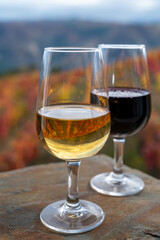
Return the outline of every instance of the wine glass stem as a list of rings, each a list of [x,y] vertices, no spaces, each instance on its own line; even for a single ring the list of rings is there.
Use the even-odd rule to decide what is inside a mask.
[[[67,198],[67,202],[66,202],[68,206],[72,206],[75,207],[79,205],[81,203],[79,203],[78,186],[78,177],[80,164],[81,162],[79,161],[75,161],[77,162],[66,162],[68,171],[68,187]]]
[[[113,138],[114,146],[114,162],[113,173],[116,174],[122,174],[123,176],[123,152],[125,140],[124,138],[119,139],[117,138]]]

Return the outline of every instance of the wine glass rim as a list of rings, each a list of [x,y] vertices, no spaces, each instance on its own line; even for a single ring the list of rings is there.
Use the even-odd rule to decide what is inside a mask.
[[[98,47],[101,48],[111,48],[126,49],[140,49],[145,48],[145,44],[99,44]]]
[[[80,47],[48,47],[44,48],[45,51],[52,52],[98,52],[99,50],[98,48]]]

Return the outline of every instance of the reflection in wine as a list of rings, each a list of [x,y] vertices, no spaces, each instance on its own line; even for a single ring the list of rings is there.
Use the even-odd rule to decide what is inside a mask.
[[[100,150],[105,143],[108,137],[110,129],[110,115],[109,111],[104,108],[98,106],[86,105],[56,105],[42,108],[38,111],[37,116],[37,131],[38,135],[42,142],[47,145],[48,149],[56,156],[62,159],[67,160],[74,160],[94,155],[96,153]]]

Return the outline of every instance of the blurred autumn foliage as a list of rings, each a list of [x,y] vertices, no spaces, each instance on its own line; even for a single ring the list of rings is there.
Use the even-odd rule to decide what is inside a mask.
[[[42,159],[47,155],[41,154],[42,146],[38,139],[35,128],[35,107],[38,89],[38,84],[40,75],[39,71],[29,71],[31,72],[10,73],[0,77],[0,171],[5,171],[24,167],[32,164],[39,163],[40,155]],[[138,149],[134,149],[139,153],[139,161],[143,161],[145,167],[145,171],[160,178],[160,49],[156,49],[148,52],[148,63],[150,76],[152,97],[152,114],[148,124],[138,135],[139,142]]]
[[[5,76],[1,77],[0,86],[1,91],[0,98],[0,171],[4,171],[19,168],[21,168],[34,161],[38,152],[38,148],[39,144],[38,140],[36,136],[35,127],[35,105],[37,93],[39,77],[39,72],[32,72],[28,73],[20,73],[11,75],[9,74]]]
[[[140,141],[140,152],[146,166],[147,172],[157,177],[160,177],[160,50],[158,49],[149,52],[148,57],[148,62],[150,77],[151,84],[152,102],[152,113],[149,122],[142,132],[139,133]]]

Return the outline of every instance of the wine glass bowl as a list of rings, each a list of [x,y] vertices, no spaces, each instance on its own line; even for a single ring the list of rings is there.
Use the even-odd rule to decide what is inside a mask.
[[[147,63],[145,45],[101,45],[99,46],[102,50],[104,61],[104,65],[109,92],[109,103],[111,114],[111,134],[114,144],[114,165],[112,173],[105,173],[95,176],[91,181],[91,187],[100,193],[113,196],[124,196],[136,194],[144,188],[144,184],[142,180],[135,176],[123,172],[123,148],[126,137],[131,136],[142,130],[148,122],[151,111],[151,98],[149,77]],[[94,91],[92,94],[92,98],[100,98]],[[100,93],[101,97],[105,98],[105,93]]]
[[[102,104],[95,104],[91,102],[91,90],[103,88],[107,94],[106,82],[104,80],[104,75],[101,51],[95,48],[45,48],[43,58],[43,64],[39,86],[39,90],[37,99],[36,118],[37,135],[45,148],[53,155],[65,161],[68,169],[68,186],[67,199],[56,202],[49,205],[42,210],[40,217],[42,223],[51,230],[64,233],[78,233],[88,231],[100,225],[104,219],[104,213],[101,208],[97,205],[88,201],[83,200],[79,200],[78,191],[78,172],[81,160],[94,155],[103,147],[108,137],[110,130],[110,114],[108,106],[108,99]]]

